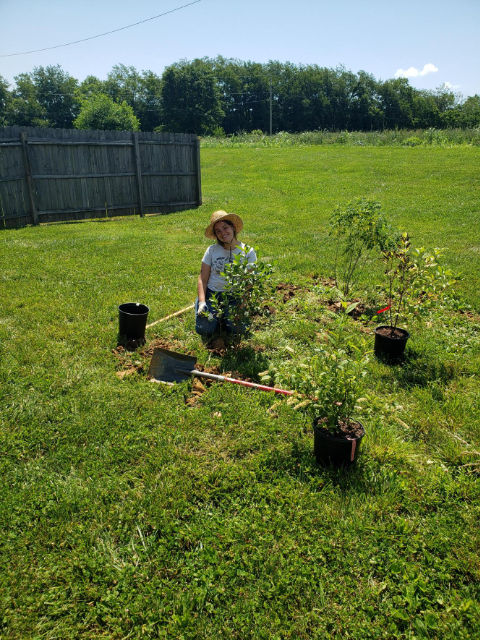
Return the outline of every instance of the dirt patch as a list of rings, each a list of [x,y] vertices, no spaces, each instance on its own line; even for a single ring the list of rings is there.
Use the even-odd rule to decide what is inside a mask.
[[[146,346],[146,348],[139,354],[145,357],[151,357],[155,348],[161,348],[166,349],[170,351],[180,352],[186,355],[195,355],[192,350],[185,349],[182,343],[174,339],[169,339],[159,338],[154,340]]]
[[[112,349],[112,353],[119,363],[120,370],[116,371],[116,376],[120,379],[122,379],[133,374],[143,372],[144,364],[138,360],[132,360],[132,352],[123,345],[119,345],[114,349]]]
[[[277,311],[273,306],[269,305],[264,305],[264,307],[262,309],[262,315],[267,316],[267,317],[272,315],[276,314]]]
[[[341,308],[341,302],[334,302],[326,305],[326,307],[328,310],[333,312],[336,313],[340,312]]]
[[[293,297],[294,297],[297,291],[303,289],[299,285],[295,285],[290,283],[285,283],[283,282],[276,285],[276,291],[283,295],[283,301],[284,303]]]
[[[367,314],[371,311],[364,303],[357,299],[351,302],[358,302],[357,306],[347,314],[355,320],[359,320],[361,316]],[[326,305],[327,309],[335,313],[340,313],[342,310],[342,304],[340,301],[332,303]]]
[[[207,349],[213,354],[220,356],[224,356],[227,349],[227,343],[224,338],[218,337],[211,340],[207,345]]]
[[[321,277],[317,275],[313,275],[312,278],[316,283],[317,284],[319,283],[326,287],[335,288],[337,285],[336,280],[332,277]]]
[[[367,308],[363,303],[359,302],[359,303],[348,315],[352,317],[353,319],[357,320],[359,319],[361,315],[363,315],[367,312]]]
[[[461,315],[463,315],[473,320],[479,320],[480,318],[480,316],[472,312],[472,311],[460,309],[458,312]]]

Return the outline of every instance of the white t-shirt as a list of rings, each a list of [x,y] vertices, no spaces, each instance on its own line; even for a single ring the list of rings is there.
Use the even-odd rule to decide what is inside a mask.
[[[242,243],[238,241],[238,245],[232,251],[224,249],[223,246],[217,243],[208,247],[203,257],[202,262],[210,266],[211,270],[207,286],[211,291],[223,291],[225,287],[225,280],[220,274],[224,269],[226,263],[233,263],[233,254],[242,254],[241,250],[246,246]],[[254,263],[257,259],[254,249],[251,247],[246,256],[247,262]]]

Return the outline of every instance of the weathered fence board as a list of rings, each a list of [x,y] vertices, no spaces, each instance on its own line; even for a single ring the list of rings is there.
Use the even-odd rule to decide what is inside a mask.
[[[22,127],[0,127],[0,227],[16,227],[31,223],[50,222],[149,213],[166,213],[199,206],[201,202],[200,156],[198,139],[195,135],[142,132],[87,131]]]

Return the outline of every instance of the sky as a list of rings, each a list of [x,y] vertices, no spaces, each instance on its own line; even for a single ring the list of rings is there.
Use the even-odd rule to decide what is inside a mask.
[[[162,74],[166,66],[180,60],[219,56],[262,63],[272,60],[333,68],[341,65],[353,72],[363,70],[382,80],[403,76],[417,89],[432,90],[444,84],[464,97],[480,94],[480,0],[289,0],[135,0],[82,0],[75,2],[60,0],[0,0],[0,74],[13,85],[15,75],[32,71],[35,66],[58,65],[81,82],[87,75],[94,75],[103,80],[116,63]],[[10,55],[49,47],[57,48],[20,55]],[[67,46],[57,46],[86,38],[92,39]],[[122,30],[100,37],[92,37],[117,29]],[[147,22],[123,28],[142,21]]]

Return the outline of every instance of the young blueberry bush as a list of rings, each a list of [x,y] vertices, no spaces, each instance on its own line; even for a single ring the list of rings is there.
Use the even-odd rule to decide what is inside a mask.
[[[382,260],[385,265],[385,273],[387,280],[387,294],[389,309],[389,324],[393,337],[400,317],[407,323],[411,319],[420,319],[436,304],[445,296],[445,291],[454,281],[451,277],[451,271],[445,269],[439,264],[438,260],[442,253],[441,249],[434,249],[431,253],[426,251],[423,247],[416,249],[412,247],[408,233],[404,232],[400,237],[395,247],[382,252]]]
[[[349,319],[346,315],[342,314],[333,318],[331,326],[325,335],[325,344],[316,348],[313,356],[294,365],[286,363],[275,371],[275,379],[279,384],[288,385],[301,393],[305,398],[296,407],[306,410],[311,418],[322,418],[322,427],[333,433],[337,432],[340,424],[347,425],[355,421],[353,415],[363,388],[363,380],[367,373],[367,367],[369,360],[364,342],[359,343],[355,341],[348,327]]]
[[[360,198],[343,206],[337,206],[330,220],[330,234],[335,240],[335,255],[334,276],[335,284],[343,296],[347,296],[358,281],[365,267],[371,259],[375,250],[385,251],[394,248],[398,235],[388,223],[386,217],[381,210],[381,206],[377,201]]]
[[[234,254],[232,262],[226,264],[224,270],[221,274],[225,281],[224,291],[216,294],[211,298],[213,312],[222,320],[228,312],[228,318],[234,327],[250,328],[254,316],[261,314],[263,302],[273,297],[273,286],[272,279],[273,269],[272,265],[260,259],[257,251],[257,260],[251,264],[246,260],[251,247],[245,245],[240,254]],[[234,331],[234,335],[236,344],[240,343],[244,331]]]

